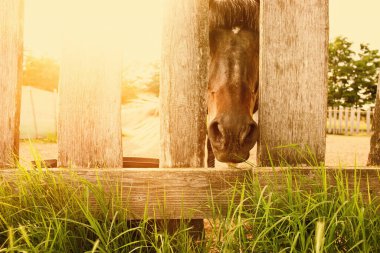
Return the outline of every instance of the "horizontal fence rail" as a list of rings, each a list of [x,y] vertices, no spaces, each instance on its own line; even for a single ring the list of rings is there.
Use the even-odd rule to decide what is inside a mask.
[[[261,189],[268,186],[267,194],[273,191],[286,192],[289,188],[289,178],[293,179],[293,190],[299,190],[312,191],[316,189],[328,190],[330,186],[345,187],[356,192],[360,192],[364,198],[369,200],[380,195],[380,169],[368,167],[358,168],[313,168],[309,167],[279,168],[263,167],[242,169],[230,168],[217,168],[213,169],[197,168],[132,168],[114,169],[110,168],[70,169],[55,168],[43,170],[32,170],[26,171],[14,169],[0,170],[0,184],[5,182],[16,187],[22,178],[32,179],[33,183],[43,183],[49,190],[49,184],[60,184],[67,185],[81,189],[87,185],[100,187],[105,196],[104,203],[108,203],[110,211],[116,204],[128,213],[128,219],[153,218],[183,219],[190,218],[212,218],[215,213],[225,215],[232,202],[240,203],[239,188],[244,182],[247,188],[254,183],[260,185]],[[95,196],[97,191],[90,192],[88,197],[90,206],[96,211],[99,207]]]
[[[352,135],[363,134],[372,134],[372,122],[374,113],[374,109],[370,108],[366,110],[359,108],[337,107],[328,107],[327,124],[327,133],[332,134]]]

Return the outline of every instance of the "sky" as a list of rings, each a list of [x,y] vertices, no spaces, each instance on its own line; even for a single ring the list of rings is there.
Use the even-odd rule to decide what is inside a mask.
[[[94,2],[102,2],[98,0],[25,0],[25,25],[24,38],[26,50],[34,54],[52,56],[59,59],[62,49],[62,31],[68,27],[72,27],[77,15],[82,10],[85,18],[89,12],[86,3],[94,7]],[[117,30],[123,46],[124,55],[127,62],[148,62],[160,59],[161,37],[162,0],[108,0],[117,6],[117,15],[121,16],[121,21],[124,26],[110,28]],[[96,26],[101,25],[98,18]],[[107,19],[112,18],[112,13]],[[99,8],[98,13],[102,10]]]
[[[357,49],[360,43],[369,43],[371,49],[376,49],[380,50],[380,32],[379,28],[380,22],[380,17],[379,13],[380,9],[380,0],[330,0],[330,41],[337,36],[342,36],[346,37],[353,42]]]
[[[73,9],[77,9],[76,13],[82,13],[78,10],[88,11],[85,5],[89,3],[93,6],[94,0],[25,0],[25,49],[31,54],[50,56],[59,59],[61,53],[62,43],[62,31],[69,25],[75,24],[75,17]],[[142,63],[156,61],[160,58],[162,15],[162,4],[163,0],[108,0],[119,4],[117,10],[121,13],[123,26],[119,27],[120,31],[120,40],[123,46],[125,62],[129,63],[138,62]],[[330,0],[330,6],[329,10],[330,18],[330,41],[337,36],[344,36],[354,43],[354,48],[358,48],[360,43],[369,43],[371,49],[380,49],[380,30],[377,29],[380,24],[380,0]],[[71,1],[76,4],[66,4]]]

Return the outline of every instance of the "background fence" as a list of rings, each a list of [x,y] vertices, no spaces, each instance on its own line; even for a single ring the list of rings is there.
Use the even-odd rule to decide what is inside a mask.
[[[372,121],[373,117],[374,109],[370,108],[365,110],[358,108],[350,108],[338,107],[340,108],[328,107],[327,124],[327,133],[332,134],[357,135],[355,134],[370,134],[372,131]]]
[[[56,92],[50,92],[26,86],[22,90],[21,116],[20,127],[20,139],[26,139],[45,138],[56,134],[57,114],[56,110],[57,96]],[[362,134],[371,134],[374,109],[372,108],[365,110],[358,108],[337,108],[329,107],[327,117],[327,134],[355,135]],[[137,125],[132,127],[127,115],[131,114],[142,117],[147,117],[147,115],[139,113],[135,110],[141,110],[141,105],[134,109],[130,105],[122,107],[122,121],[123,133],[126,129],[140,127]],[[153,103],[151,98],[146,101],[143,99],[138,103],[133,104],[146,103],[146,110],[150,116],[158,116],[158,113],[151,115],[151,111],[157,111],[158,107],[156,99]],[[258,120],[256,113],[254,116],[256,121]],[[132,122],[140,122],[143,120],[135,120]]]

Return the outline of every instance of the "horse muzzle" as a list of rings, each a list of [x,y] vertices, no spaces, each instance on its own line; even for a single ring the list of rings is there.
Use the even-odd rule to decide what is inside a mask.
[[[235,116],[227,115],[223,115],[215,118],[210,124],[208,128],[208,133],[211,145],[216,159],[221,162],[232,163],[240,163],[245,161],[249,158],[250,152],[258,140],[258,125],[251,117],[239,115]]]

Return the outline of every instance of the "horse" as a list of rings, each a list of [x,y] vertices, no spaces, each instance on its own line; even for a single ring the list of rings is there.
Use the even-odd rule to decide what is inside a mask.
[[[213,167],[214,157],[221,162],[230,163],[238,163],[246,161],[249,157],[251,151],[258,139],[258,125],[253,119],[253,114],[258,110],[259,64],[259,22],[260,0],[209,0],[209,38],[210,54],[208,66],[208,76],[207,107],[208,111],[207,120],[207,133],[208,163],[209,167]]]

